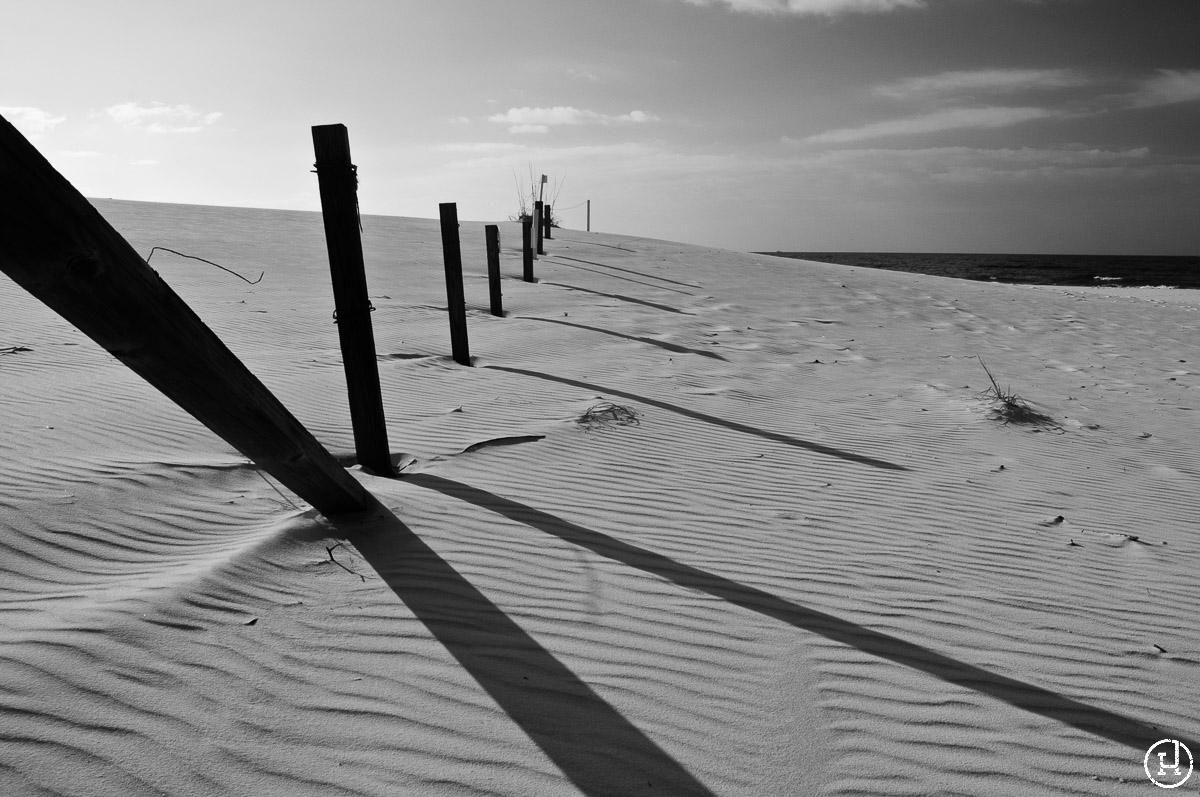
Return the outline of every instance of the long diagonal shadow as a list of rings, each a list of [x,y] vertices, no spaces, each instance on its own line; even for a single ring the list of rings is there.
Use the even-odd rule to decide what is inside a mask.
[[[569,263],[558,262],[556,264],[603,275],[609,278],[636,283],[641,285],[691,296],[696,294],[685,291],[630,278],[617,275],[611,273]],[[547,259],[558,256],[546,255]]]
[[[619,540],[485,490],[432,474],[409,474],[404,481],[471,503],[630,567],[655,575],[685,588],[701,591],[733,604],[827,638],[989,696],[1013,706],[1142,751],[1171,731],[1107,710],[1098,708],[1034,685],[988,671],[902,639],[783,599],[760,590],[673,560],[655,552]],[[1171,736],[1195,750],[1195,742],[1178,733]]]
[[[749,426],[647,397],[594,384],[519,368],[495,365],[489,365],[483,367],[547,380],[582,388],[599,393],[618,396],[663,409],[691,418],[732,430],[761,437],[775,442],[882,469],[904,471],[910,470],[902,465],[846,451],[836,448]]]
[[[646,306],[657,309],[675,313],[689,315],[693,314],[676,308],[640,299],[623,295],[603,292],[571,285],[543,280],[538,281],[543,284],[555,286],[570,290],[583,292]]]
[[[648,338],[633,336],[596,327],[553,319],[528,316],[517,316],[519,318],[563,325],[608,335],[627,340],[649,344],[672,352],[692,354],[725,361],[724,357],[713,352],[688,348],[680,345]]]
[[[345,537],[433,635],[583,794],[593,797],[622,797],[652,789],[657,793],[713,797],[712,792],[556,658],[388,510],[379,506],[370,522],[330,519],[341,536]]]
[[[585,263],[628,273],[661,281],[692,288],[699,287],[695,284],[679,281],[661,277],[634,270],[577,258],[554,254],[550,256],[560,259]]]

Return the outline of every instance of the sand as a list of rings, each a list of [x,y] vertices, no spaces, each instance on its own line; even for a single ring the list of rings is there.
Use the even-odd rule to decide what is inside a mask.
[[[519,226],[501,223],[506,318],[489,316],[482,222],[461,224],[473,368],[451,361],[437,221],[364,216],[364,243],[389,439],[402,479],[351,469],[387,509],[368,517],[325,519],[6,278],[0,281],[0,793],[7,795],[992,795],[1148,793],[1142,757],[1159,738],[1180,738],[1200,755],[1200,585],[1195,494],[1200,465],[1200,292],[1007,286],[773,258],[612,234],[557,230],[529,285],[520,281]],[[141,253],[164,245],[264,279],[253,286],[211,266],[159,252],[150,263],[320,440],[348,466],[355,460],[319,214],[100,201],[95,204]],[[978,359],[1050,422],[1006,425],[980,393],[990,385]]]

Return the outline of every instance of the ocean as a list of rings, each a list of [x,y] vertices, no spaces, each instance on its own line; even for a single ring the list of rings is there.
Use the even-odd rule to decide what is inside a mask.
[[[983,281],[1029,284],[1082,286],[1108,284],[1132,287],[1200,288],[1200,256],[1117,256],[994,254],[786,252],[777,251],[754,253],[783,257]]]

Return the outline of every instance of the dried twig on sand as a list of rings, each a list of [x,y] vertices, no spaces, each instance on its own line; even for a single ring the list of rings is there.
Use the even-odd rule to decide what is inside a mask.
[[[597,428],[607,428],[617,425],[638,425],[640,413],[631,407],[607,402],[602,402],[589,407],[576,421],[587,431]]]
[[[1003,421],[1006,425],[1011,423],[1020,424],[1057,426],[1049,416],[1035,409],[1009,388],[1001,389],[995,378],[980,356],[980,362],[991,383],[991,387],[981,393],[981,398],[992,402],[996,414],[994,417]]]

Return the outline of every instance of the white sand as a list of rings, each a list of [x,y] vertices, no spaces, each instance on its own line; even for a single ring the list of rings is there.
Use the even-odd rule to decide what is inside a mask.
[[[473,369],[451,362],[437,222],[366,216],[364,239],[389,436],[405,478],[390,481],[354,470],[391,512],[368,520],[330,522],[310,509],[5,277],[0,286],[0,795],[179,795],[992,795],[1149,793],[1142,756],[1161,737],[1183,738],[1200,755],[1200,551],[1195,492],[1200,468],[1200,292],[1006,286],[752,256],[654,240],[560,230],[536,265],[539,284],[521,283],[518,225],[501,225],[506,319],[488,316],[482,224],[462,224]],[[254,287],[205,264],[157,253],[151,264],[337,457],[354,457],[320,218],[317,214],[96,202],[141,253],[165,245],[265,279]],[[978,358],[1056,424],[1038,430],[992,420]],[[636,409],[640,423],[587,430],[576,419],[602,400]],[[487,440],[528,436],[535,440],[463,450]]]

